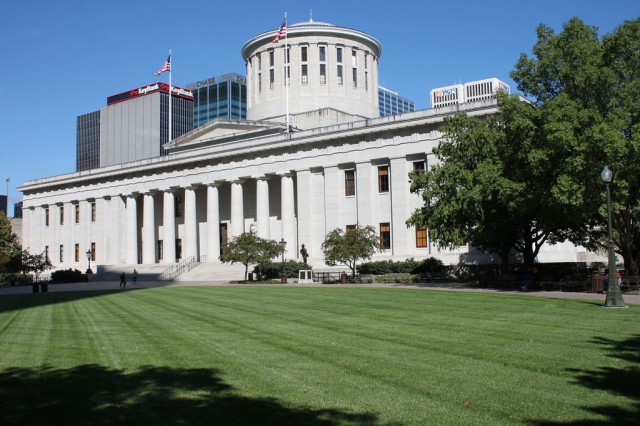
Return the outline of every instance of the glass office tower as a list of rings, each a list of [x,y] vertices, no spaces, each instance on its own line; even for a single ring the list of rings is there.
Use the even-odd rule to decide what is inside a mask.
[[[95,111],[77,117],[77,136],[76,165],[76,171],[80,171],[87,170],[99,167],[100,161],[100,111]]]
[[[379,107],[381,116],[386,116],[400,114],[415,111],[415,103],[398,95],[398,92],[379,86],[378,89]]]
[[[194,128],[202,125],[217,118],[226,119],[242,120],[246,119],[247,106],[246,91],[246,80],[243,76],[233,73],[229,73],[221,76],[212,78],[187,85],[187,89],[193,90],[195,99],[194,108]]]

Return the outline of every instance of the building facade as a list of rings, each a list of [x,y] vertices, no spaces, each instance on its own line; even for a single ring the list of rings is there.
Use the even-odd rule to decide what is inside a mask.
[[[379,86],[378,89],[379,106],[380,116],[386,116],[406,113],[415,111],[415,104],[414,102],[400,96],[398,92]]]
[[[486,99],[490,99],[494,97],[496,92],[500,90],[510,95],[510,86],[496,78],[487,79],[432,89],[430,92],[430,99],[432,108],[454,105]]]
[[[77,117],[76,154],[76,171],[80,171],[98,168],[100,164],[100,111],[95,111]]]
[[[466,246],[440,251],[430,243],[428,229],[407,227],[406,220],[423,203],[419,196],[410,192],[410,172],[429,169],[434,163],[433,149],[440,144],[443,119],[461,112],[478,117],[497,113],[496,99],[484,99],[451,106],[379,118],[377,91],[377,63],[382,48],[374,38],[364,33],[324,23],[307,22],[290,26],[288,44],[272,45],[276,29],[256,36],[244,45],[243,56],[247,61],[248,120],[213,120],[171,141],[164,147],[170,155],[150,157],[76,173],[28,181],[20,189],[24,194],[22,245],[36,252],[46,252],[57,268],[83,267],[83,253],[90,249],[97,265],[174,264],[182,258],[216,263],[228,240],[252,229],[262,238],[287,241],[285,259],[297,259],[302,243],[308,248],[310,264],[323,266],[321,245],[327,233],[336,228],[347,229],[360,225],[373,225],[378,231],[381,244],[376,259],[396,259],[437,257],[448,263],[478,262],[481,255]],[[552,248],[554,260],[574,261],[578,255],[575,248]],[[289,102],[290,125],[286,123],[287,95]],[[269,85],[271,69],[274,75],[273,86]],[[339,65],[343,67],[341,85]]]
[[[247,118],[246,80],[243,76],[233,73],[229,73],[218,77],[214,77],[189,84],[186,87],[194,92],[194,128],[201,126],[215,119],[227,119],[242,120]]]

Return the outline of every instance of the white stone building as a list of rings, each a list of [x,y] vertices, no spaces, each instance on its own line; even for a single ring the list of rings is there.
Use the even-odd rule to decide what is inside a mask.
[[[167,144],[170,155],[29,181],[20,188],[24,195],[22,246],[35,253],[45,251],[57,268],[83,268],[87,261],[85,253],[90,250],[97,265],[173,264],[189,257],[216,263],[226,240],[254,228],[260,237],[287,241],[286,259],[298,258],[301,243],[309,249],[311,265],[322,266],[321,244],[330,229],[372,224],[381,235],[382,250],[374,256],[383,259],[439,257],[447,263],[456,263],[470,255],[467,247],[441,252],[434,248],[425,229],[408,228],[405,222],[413,210],[422,204],[420,197],[410,193],[409,172],[428,168],[441,137],[438,130],[444,118],[461,111],[473,115],[495,114],[497,105],[493,99],[387,117],[378,117],[378,61],[382,50],[379,42],[363,32],[322,23],[308,22],[289,26],[287,40],[271,43],[276,31],[265,32],[249,40],[241,50],[247,63],[248,115],[247,121],[215,120]],[[583,251],[572,247],[553,248],[554,261],[577,261]],[[293,132],[286,132],[287,100]]]

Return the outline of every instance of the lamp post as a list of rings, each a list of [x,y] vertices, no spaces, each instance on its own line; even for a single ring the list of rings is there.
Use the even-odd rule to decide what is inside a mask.
[[[282,238],[280,242],[279,243],[282,247],[282,263],[284,263],[284,255],[285,249],[287,242]]]
[[[610,184],[612,180],[612,172],[606,165],[601,173],[601,177],[604,182],[606,187],[607,201],[608,227],[608,258],[609,280],[604,307],[626,307],[623,300],[622,295],[617,278],[617,273],[612,232],[611,202],[610,195]]]
[[[86,253],[88,261],[88,270],[87,268],[86,274],[91,274],[93,273],[91,269],[90,262],[91,262],[92,252],[90,248]]]

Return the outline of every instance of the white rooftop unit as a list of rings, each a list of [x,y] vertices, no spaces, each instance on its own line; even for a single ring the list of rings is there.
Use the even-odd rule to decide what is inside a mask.
[[[435,108],[482,100],[492,98],[497,90],[502,90],[508,94],[510,93],[510,86],[495,77],[489,79],[481,80],[434,89],[430,91],[431,107]]]
[[[462,83],[455,85],[431,90],[430,94],[431,104],[433,108],[446,106],[458,104],[464,102],[464,92]]]

